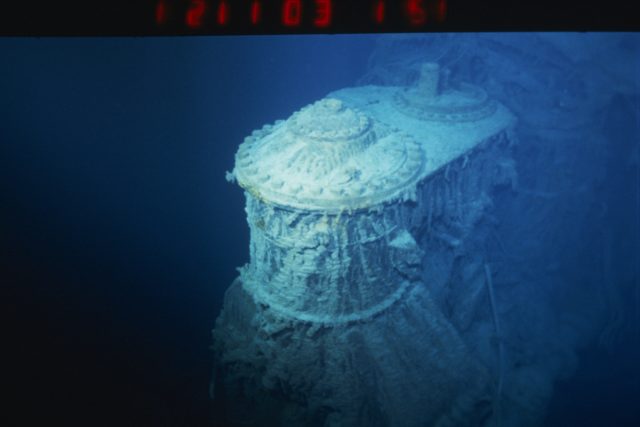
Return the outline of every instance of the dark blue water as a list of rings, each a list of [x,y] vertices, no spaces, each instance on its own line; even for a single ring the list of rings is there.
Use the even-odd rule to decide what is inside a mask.
[[[0,42],[0,141],[2,208],[2,251],[3,311],[8,314],[8,344],[11,395],[26,406],[22,416],[57,419],[89,425],[203,425],[208,418],[207,390],[211,374],[210,335],[224,292],[248,257],[248,238],[242,192],[224,180],[225,171],[233,168],[233,155],[240,142],[253,129],[280,118],[340,87],[351,85],[363,72],[373,42],[360,36],[345,43],[337,37],[309,38],[273,38],[95,39],[5,39]]]
[[[210,335],[224,292],[248,257],[248,237],[242,191],[224,180],[224,171],[232,169],[235,149],[251,130],[280,119],[336,89],[356,85],[365,74],[375,83],[369,60],[374,50],[385,53],[374,37],[361,36],[239,38],[0,39],[0,275],[2,281],[4,385],[22,422],[62,421],[69,425],[199,426],[209,423],[211,407],[206,393],[211,375]],[[597,332],[584,340],[575,374],[557,382],[546,425],[564,426],[640,425],[640,380],[637,360],[640,356],[638,260],[640,102],[638,36],[618,42],[615,70],[593,70],[594,79],[613,74],[620,83],[601,104],[602,131],[609,140],[606,159],[583,153],[565,174],[583,174],[591,168],[599,175],[582,229],[544,244],[562,243],[577,255],[564,265],[572,286],[580,286],[580,277],[590,275],[588,262],[602,259],[601,240],[583,238],[608,223],[610,286],[621,288],[619,301],[612,302],[623,319],[609,345],[597,346]],[[535,181],[536,153],[523,145],[518,154],[524,180]],[[486,75],[493,57],[486,57],[480,71],[459,70],[465,77]],[[616,77],[628,67],[635,70],[635,81]],[[387,52],[374,59],[374,65],[395,58]],[[454,62],[428,43],[421,47]],[[569,85],[548,91],[581,90]]]

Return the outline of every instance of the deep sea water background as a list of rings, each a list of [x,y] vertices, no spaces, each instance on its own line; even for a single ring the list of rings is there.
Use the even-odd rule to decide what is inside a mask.
[[[459,75],[490,86],[491,56],[480,64],[458,48],[474,35],[459,40],[440,36],[389,52],[393,44],[372,36],[113,39],[0,39],[0,224],[3,331],[4,384],[12,399],[7,405],[23,422],[61,421],[67,425],[207,425],[210,411],[207,395],[211,367],[210,334],[224,291],[236,275],[235,268],[247,262],[248,238],[242,191],[224,180],[224,172],[233,168],[233,155],[242,138],[263,125],[285,117],[336,89],[361,83],[409,84],[414,68],[422,55],[463,67]],[[554,239],[539,239],[551,254],[555,244],[579,255],[580,264],[565,263],[566,277],[576,278],[567,288],[582,286],[577,278],[590,276],[593,266],[584,261],[599,261],[601,240],[582,237],[608,223],[610,287],[620,287],[607,304],[624,319],[606,345],[598,345],[595,337],[581,351],[576,374],[558,383],[546,425],[638,425],[640,390],[637,359],[640,355],[638,261],[638,155],[640,100],[638,37],[611,35],[611,43],[592,44],[593,49],[609,49],[602,68],[567,79],[567,85],[550,89],[556,93],[580,93],[579,79],[611,79],[619,83],[597,114],[609,139],[605,156],[575,155],[561,147],[551,154],[522,150],[518,161],[522,182],[532,184],[536,176],[577,175],[598,171],[583,228],[575,235],[548,224]],[[527,107],[527,91],[540,92],[523,79],[509,87],[508,95]],[[576,158],[570,168],[541,170],[540,163],[552,159]],[[560,55],[573,51],[577,36],[555,35]],[[555,57],[546,62],[529,56],[519,66],[537,65],[544,76],[544,64],[572,63]],[[524,34],[512,43],[523,51],[543,53]],[[558,202],[558,224],[571,220]],[[635,68],[635,81],[623,79]],[[517,217],[519,206],[514,202],[511,217]],[[575,53],[574,63],[585,60]],[[576,304],[592,304],[589,298]],[[494,37],[511,40],[507,34]]]

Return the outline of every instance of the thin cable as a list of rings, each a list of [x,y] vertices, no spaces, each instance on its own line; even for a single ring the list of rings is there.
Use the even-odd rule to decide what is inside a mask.
[[[498,342],[498,376],[496,396],[494,403],[494,411],[496,415],[497,422],[496,423],[499,427],[501,424],[501,401],[504,376],[504,348],[502,336],[496,305],[493,287],[492,276],[489,264],[485,263],[484,265],[486,280],[485,282],[487,286],[495,331]]]

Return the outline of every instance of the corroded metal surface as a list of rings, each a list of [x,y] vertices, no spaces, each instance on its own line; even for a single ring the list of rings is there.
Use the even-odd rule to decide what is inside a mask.
[[[489,379],[485,368],[471,357],[462,339],[434,298],[446,284],[426,260],[457,250],[491,203],[489,193],[494,185],[509,183],[516,175],[507,153],[513,119],[507,110],[478,89],[468,86],[446,89],[437,66],[426,63],[421,81],[413,88],[372,87],[346,88],[298,111],[289,118],[254,132],[239,148],[233,173],[227,177],[245,189],[247,219],[250,229],[250,263],[239,269],[240,275],[229,290],[214,332],[214,347],[230,420],[250,425],[268,414],[278,414],[270,425],[371,426],[461,425],[485,416]],[[451,260],[439,263],[449,269]]]
[[[270,204],[302,210],[332,212],[365,208],[404,197],[415,191],[415,184],[424,177],[425,159],[422,147],[408,135],[394,130],[356,109],[345,107],[340,100],[328,98],[302,109],[286,121],[265,127],[254,137],[247,138],[240,147],[236,156],[236,166],[233,172],[240,185],[254,196]]]

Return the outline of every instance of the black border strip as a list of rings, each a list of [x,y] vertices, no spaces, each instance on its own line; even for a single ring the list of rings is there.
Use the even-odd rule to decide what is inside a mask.
[[[331,26],[324,28],[315,27],[308,12],[299,27],[282,26],[281,7],[284,0],[261,0],[264,8],[263,23],[251,27],[246,16],[241,20],[235,10],[247,10],[250,0],[199,0],[206,2],[210,12],[200,29],[191,29],[185,23],[184,16],[191,0],[162,0],[168,3],[169,18],[163,26],[156,23],[156,7],[159,0],[14,0],[0,5],[0,35],[19,36],[148,36],[307,34],[391,33],[396,32],[477,32],[500,31],[640,31],[640,16],[634,12],[634,1],[624,0],[416,0],[429,7],[436,2],[446,2],[446,15],[440,23],[432,12],[423,25],[410,25],[404,8],[407,0],[386,0],[387,10],[385,25],[376,24],[372,18],[372,5],[376,0],[332,0],[334,18]],[[213,10],[220,1],[228,1],[233,12],[227,25],[221,26],[216,23]],[[304,10],[312,10],[316,0],[301,0]]]

